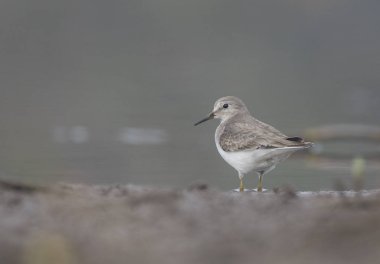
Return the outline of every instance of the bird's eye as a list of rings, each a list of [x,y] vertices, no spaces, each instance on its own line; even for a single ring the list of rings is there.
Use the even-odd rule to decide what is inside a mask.
[[[228,104],[224,104],[223,107],[223,108],[227,109],[225,108],[228,108],[229,105]]]

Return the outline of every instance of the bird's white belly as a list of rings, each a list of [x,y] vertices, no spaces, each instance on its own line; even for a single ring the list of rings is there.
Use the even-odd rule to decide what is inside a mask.
[[[258,172],[261,171],[266,172],[272,169],[280,162],[284,160],[292,153],[301,148],[288,148],[266,149],[259,149],[229,152],[224,151],[219,144],[216,144],[218,151],[224,160],[233,167],[240,173],[245,174],[253,170]]]

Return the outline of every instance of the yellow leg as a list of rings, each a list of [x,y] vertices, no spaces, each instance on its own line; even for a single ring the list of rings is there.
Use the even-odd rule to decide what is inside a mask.
[[[239,190],[240,192],[244,192],[244,189],[243,178],[240,178],[240,186]]]
[[[263,177],[263,173],[259,173],[259,182],[257,187],[257,191],[260,192],[262,192],[263,186],[262,181]]]

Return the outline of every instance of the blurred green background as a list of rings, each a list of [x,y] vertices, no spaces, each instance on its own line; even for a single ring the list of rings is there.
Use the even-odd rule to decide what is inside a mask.
[[[329,124],[354,123],[377,125],[380,119],[380,1],[331,0],[235,1],[196,0],[192,1],[172,0],[100,1],[2,0],[0,4],[0,178],[43,184],[58,182],[113,183],[126,183],[181,187],[200,181],[225,190],[238,186],[237,173],[222,160],[214,146],[215,121],[193,128],[193,123],[208,114],[215,100],[221,96],[234,95],[243,99],[255,117],[274,126],[288,135],[301,135],[305,129]],[[337,179],[350,183],[351,171],[350,159],[343,163],[313,164],[307,159],[295,156],[264,177],[264,185],[269,188],[285,185],[290,185],[301,190],[331,189]],[[365,188],[380,188],[379,167],[375,159],[374,166],[365,168]],[[361,151],[380,152],[379,144],[374,142],[363,147]],[[253,174],[245,180],[247,186],[255,187],[257,179]],[[356,147],[346,149],[354,157],[359,154]]]

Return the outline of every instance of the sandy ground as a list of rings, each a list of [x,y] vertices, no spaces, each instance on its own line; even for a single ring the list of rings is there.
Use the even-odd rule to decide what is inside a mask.
[[[376,190],[361,193],[298,193],[288,190],[280,190],[262,194],[225,192],[209,189],[203,185],[193,186],[186,190],[157,189],[138,186],[96,186],[60,184],[46,188],[38,188],[2,182],[0,186],[0,263],[63,264],[148,263],[183,264],[192,263],[312,263],[380,263],[380,191]]]

